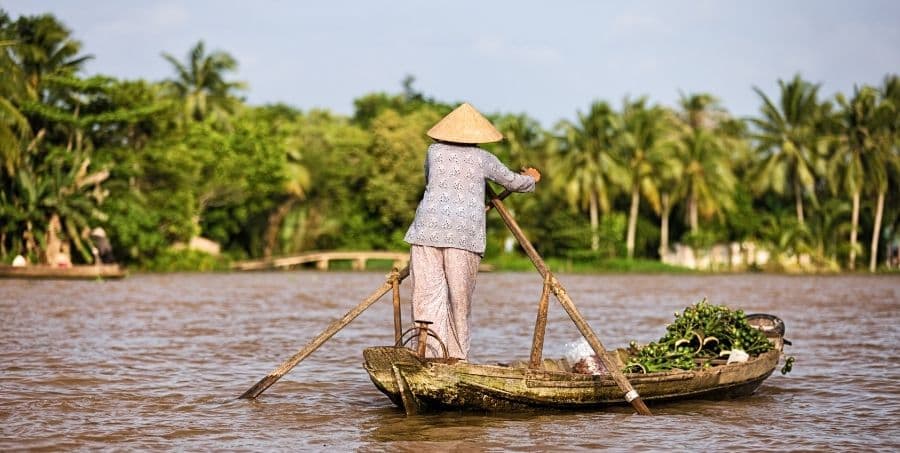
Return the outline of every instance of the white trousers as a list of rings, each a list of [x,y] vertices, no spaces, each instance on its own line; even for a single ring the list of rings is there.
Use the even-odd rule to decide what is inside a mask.
[[[412,245],[410,270],[413,284],[412,297],[412,312],[413,320],[425,320],[433,323],[430,327],[447,347],[449,356],[467,360],[470,345],[469,326],[470,305],[481,257],[479,254],[461,249]],[[433,338],[429,337],[426,348],[426,357],[443,357],[443,350]]]

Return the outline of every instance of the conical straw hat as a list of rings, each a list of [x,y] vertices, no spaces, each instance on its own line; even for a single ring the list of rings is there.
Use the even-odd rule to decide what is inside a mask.
[[[503,139],[503,135],[494,127],[490,121],[477,111],[474,107],[467,103],[463,103],[432,127],[426,134],[430,137],[437,140],[452,142],[472,144],[497,142]]]

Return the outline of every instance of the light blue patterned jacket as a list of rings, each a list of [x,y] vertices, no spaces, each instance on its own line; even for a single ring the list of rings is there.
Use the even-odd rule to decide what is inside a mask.
[[[485,180],[491,180],[512,191],[521,192],[532,192],[536,186],[533,177],[512,172],[492,154],[473,145],[465,145],[436,142],[429,147],[425,163],[426,189],[424,195],[417,208],[415,218],[404,238],[407,243],[437,247],[452,247],[483,254],[485,249]]]

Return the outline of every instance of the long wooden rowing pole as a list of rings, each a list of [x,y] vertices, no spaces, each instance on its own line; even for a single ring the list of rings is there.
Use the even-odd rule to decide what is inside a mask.
[[[551,290],[599,358],[618,386],[624,393],[624,398],[642,415],[653,415],[624,375],[609,358],[605,348],[578,310],[561,285],[552,274],[546,264],[522,231],[503,203],[490,186],[486,184],[486,192],[490,198],[490,202],[495,208],[527,254],[538,271],[545,280],[549,279]]]
[[[239,397],[245,399],[252,399],[258,396],[309,355],[321,346],[327,340],[357,317],[370,306],[393,288],[392,278],[388,278],[385,283],[354,308],[347,313],[341,318],[334,321],[321,333],[291,357],[268,374]],[[400,282],[409,275],[409,265],[401,269],[397,278]]]

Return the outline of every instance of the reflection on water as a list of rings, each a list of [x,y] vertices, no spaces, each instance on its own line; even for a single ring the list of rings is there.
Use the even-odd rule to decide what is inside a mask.
[[[657,417],[638,417],[625,407],[603,412],[442,413],[408,418],[374,387],[361,367],[363,347],[392,343],[392,315],[388,297],[376,304],[255,401],[234,399],[382,283],[385,276],[378,273],[282,273],[135,275],[118,282],[0,281],[0,357],[0,423],[3,427],[0,449],[24,448],[233,449],[341,449],[388,450],[436,447],[442,449],[718,449],[897,449],[900,439],[894,421],[900,419],[897,350],[900,314],[900,278],[893,276],[809,276],[727,275],[718,276],[562,275],[560,279],[607,347],[658,339],[675,311],[705,296],[713,302],[782,316],[793,344],[786,352],[798,358],[792,374],[773,374],[753,397],[722,401],[690,401],[651,406]],[[527,358],[541,282],[536,273],[480,274],[473,312],[473,361],[494,362]],[[577,331],[558,305],[551,305],[545,356],[562,356],[564,344],[579,338]],[[410,288],[403,284],[404,302]]]

